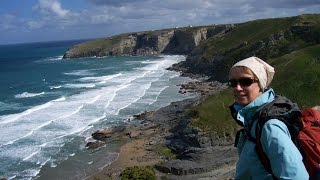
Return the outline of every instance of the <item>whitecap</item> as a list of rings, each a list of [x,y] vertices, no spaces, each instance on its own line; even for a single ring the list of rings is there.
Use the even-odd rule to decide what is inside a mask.
[[[90,81],[99,82],[103,82],[113,79],[122,75],[123,75],[122,73],[119,73],[115,74],[106,76],[90,77],[84,77],[79,79],[79,81]]]
[[[43,109],[49,108],[53,103],[54,102],[58,102],[63,101],[67,98],[64,97],[63,97],[53,100],[41,105],[33,107],[27,110],[20,113],[3,116],[0,116],[0,124],[3,124],[13,122],[24,116],[28,115]]]
[[[66,75],[79,76],[87,76],[94,75],[94,73],[88,70],[77,70],[69,72],[62,73]]]
[[[64,87],[69,88],[93,88],[97,85],[93,84],[88,84],[90,83],[86,84],[68,84],[64,85]]]
[[[52,159],[51,158],[51,157],[47,159],[42,163],[39,165],[43,166]]]
[[[159,96],[161,93],[163,91],[170,86],[164,86],[158,93],[155,99],[151,102],[148,104],[150,105],[154,103],[158,100]]]
[[[39,153],[41,149],[40,147],[38,150],[32,153],[28,156],[24,158],[23,157],[23,161],[26,161],[33,157],[35,155]]]
[[[31,97],[40,96],[44,94],[45,94],[45,92],[37,93],[33,93],[23,92],[23,93],[15,95],[14,97],[17,98],[27,98]]]
[[[58,89],[62,87],[61,85],[57,86],[50,86],[50,89]]]
[[[100,95],[98,95],[91,100],[92,101],[87,102],[87,104],[92,104],[98,100],[100,100],[98,99],[102,96]]]
[[[8,177],[8,180],[14,179],[18,176],[15,175],[14,176]]]
[[[53,61],[62,60],[63,58],[62,54],[61,56],[57,56],[49,58],[48,59],[49,61]]]
[[[63,95],[62,97],[51,101],[55,102],[59,102],[67,100],[66,99]]]
[[[51,163],[50,167],[55,168],[53,167],[57,167],[57,164],[53,163]]]
[[[38,106],[36,106],[32,108],[22,112],[22,113],[15,114],[4,116],[0,116],[0,124],[3,124],[13,122],[24,116],[31,114],[42,109],[44,109],[50,107],[52,104],[52,102],[50,101],[46,103]]]

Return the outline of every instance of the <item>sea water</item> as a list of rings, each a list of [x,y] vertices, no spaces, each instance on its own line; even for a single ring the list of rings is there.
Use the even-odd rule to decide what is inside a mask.
[[[144,56],[128,57],[96,57],[72,59],[62,59],[63,53],[73,45],[82,41],[66,41],[61,42],[36,43],[0,46],[0,176],[9,179],[83,179],[95,173],[115,160],[118,156],[115,150],[115,144],[111,143],[95,151],[90,151],[84,147],[90,138],[92,133],[99,129],[106,128],[128,121],[133,115],[159,108],[167,105],[171,102],[181,100],[195,95],[189,94],[178,94],[179,85],[191,80],[180,76],[178,72],[169,71],[165,68],[185,59],[184,55],[149,57]]]

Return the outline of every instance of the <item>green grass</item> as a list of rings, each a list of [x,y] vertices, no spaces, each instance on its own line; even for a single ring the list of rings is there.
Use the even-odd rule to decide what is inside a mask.
[[[292,26],[299,25],[309,26],[312,27],[310,33],[319,34],[320,24],[320,14],[311,14],[307,15],[304,15],[292,17],[284,18],[266,19],[250,21],[245,23],[238,24],[228,33],[224,36],[220,38],[216,39],[209,39],[198,47],[205,50],[204,51],[199,58],[206,61],[211,59],[214,55],[225,54],[228,59],[233,59],[247,53],[251,51],[250,46],[270,37],[278,33],[289,31]],[[295,50],[294,46],[302,47],[306,47],[306,42],[297,42],[302,37],[294,37],[294,39],[289,39],[289,41],[279,41],[281,42],[275,46],[282,46],[280,47],[274,47],[274,49],[278,49],[280,54],[282,52],[287,52],[291,49]],[[271,52],[265,52],[264,54],[260,54],[260,56],[264,56],[265,58],[274,57],[271,48]],[[242,52],[236,52],[231,49],[237,49]],[[245,48],[238,48],[243,46]]]
[[[285,95],[294,101],[298,102],[300,108],[308,107],[318,105],[320,105],[320,45],[315,45],[286,55],[279,58],[273,59],[269,63],[275,67],[276,73],[274,79],[271,85],[276,91],[277,93]]]
[[[120,176],[121,180],[156,180],[156,176],[155,171],[152,167],[148,166],[135,166],[133,167],[128,167],[123,171],[121,172]]]
[[[260,40],[268,37],[278,31],[282,30],[287,29],[296,21],[297,21],[297,17],[289,17],[291,18],[268,19],[251,21],[246,23],[239,24],[229,33],[224,37],[217,40],[216,39],[206,42],[208,43],[203,45],[209,47],[205,52],[202,57],[203,59],[207,59],[211,57],[215,54],[222,54],[226,51],[235,47],[236,47],[245,42],[249,44],[256,42]]]
[[[193,118],[192,125],[198,127],[204,131],[212,135],[216,135],[220,137],[232,135],[235,131],[236,125],[233,121],[229,111],[229,107],[233,102],[233,97],[230,89],[219,93],[215,94],[209,97],[204,101],[200,103],[200,104],[190,111],[189,115]]]
[[[176,154],[171,151],[171,149],[167,148],[169,147],[158,145],[154,146],[156,147],[156,151],[167,159],[172,159],[176,158]]]

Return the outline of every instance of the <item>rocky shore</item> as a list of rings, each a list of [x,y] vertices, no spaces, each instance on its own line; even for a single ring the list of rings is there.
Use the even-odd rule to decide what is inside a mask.
[[[137,115],[125,125],[97,131],[91,135],[96,141],[87,143],[88,149],[96,149],[108,142],[117,140],[123,143],[119,150],[119,156],[117,160],[97,174],[89,178],[93,180],[102,179],[119,179],[119,175],[126,167],[151,165],[155,167],[158,180],[159,179],[232,179],[235,169],[235,164],[237,160],[236,150],[233,146],[233,137],[210,137],[197,128],[190,126],[191,119],[188,115],[188,110],[193,106],[199,103],[206,96],[226,88],[225,84],[216,82],[197,81],[181,86],[180,93],[193,92],[197,92],[199,96],[181,101],[172,103],[155,111],[147,112]],[[176,154],[175,157],[168,157],[159,149],[167,147]]]

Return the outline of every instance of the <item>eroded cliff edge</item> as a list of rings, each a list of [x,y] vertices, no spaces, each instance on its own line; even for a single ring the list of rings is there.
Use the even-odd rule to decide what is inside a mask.
[[[187,55],[202,42],[212,37],[221,37],[235,26],[231,24],[226,25],[218,25],[180,28],[168,29],[153,31],[148,31],[124,34],[86,42],[73,46],[65,53],[63,58],[69,58],[90,57],[94,56],[99,57],[106,56],[129,55],[146,55],[169,54],[176,54]]]

